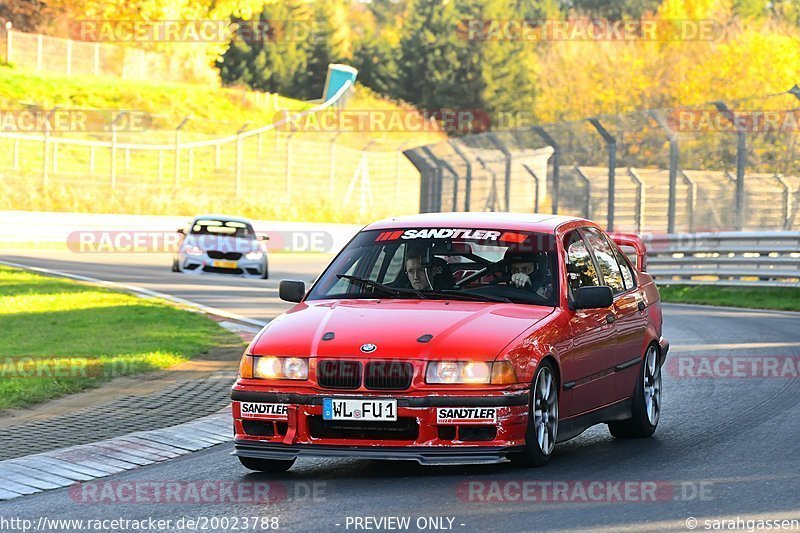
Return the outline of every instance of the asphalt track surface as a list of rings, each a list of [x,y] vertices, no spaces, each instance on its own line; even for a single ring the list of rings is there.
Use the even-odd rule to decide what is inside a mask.
[[[106,493],[102,503],[84,499],[73,489],[60,489],[0,503],[0,518],[51,519],[172,519],[171,526],[160,530],[179,531],[179,518],[201,519],[210,531],[244,531],[243,517],[277,517],[280,531],[442,531],[548,531],[553,530],[674,531],[707,530],[719,525],[705,520],[739,520],[737,531],[755,530],[759,520],[800,519],[800,381],[782,370],[783,377],[725,376],[725,366],[698,378],[679,374],[676,365],[664,372],[663,414],[654,438],[630,441],[614,440],[601,425],[558,447],[546,468],[523,470],[507,465],[424,467],[411,462],[385,462],[344,459],[301,459],[285,474],[250,473],[231,455],[232,443],[102,479],[119,493]],[[171,273],[165,256],[148,255],[103,257],[62,253],[0,253],[0,259],[142,286],[265,321],[287,307],[275,299],[279,278],[313,280],[329,258],[321,256],[274,255],[271,262],[272,280],[241,280],[216,276],[190,277]],[[669,358],[744,357],[796,362],[800,357],[800,314],[674,305],[665,305],[665,335],[672,344]],[[240,492],[235,501],[218,502],[213,493],[201,500],[184,492],[179,503],[120,502],[121,488],[173,481],[188,483],[233,483]],[[408,529],[380,527],[364,518],[410,517]],[[252,504],[246,491],[267,485],[272,501]],[[418,528],[427,517],[443,517],[442,527]],[[558,502],[546,496],[560,486]],[[228,519],[227,525],[211,519]]]

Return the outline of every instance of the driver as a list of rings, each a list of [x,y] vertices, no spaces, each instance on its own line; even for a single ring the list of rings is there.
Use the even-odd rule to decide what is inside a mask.
[[[407,257],[405,263],[407,276],[412,287],[416,290],[431,290],[431,285],[427,270],[427,269],[422,266],[422,258],[420,252],[411,252]]]
[[[455,285],[455,281],[447,263],[444,259],[435,256],[427,268],[423,266],[422,251],[411,250],[406,258],[405,264],[407,276],[412,287],[416,290],[426,291],[437,290],[446,290],[453,289]]]

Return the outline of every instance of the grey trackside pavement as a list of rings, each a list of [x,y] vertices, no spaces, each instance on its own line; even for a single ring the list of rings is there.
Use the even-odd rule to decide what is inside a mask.
[[[547,531],[553,530],[686,531],[689,517],[697,519],[696,530],[705,530],[704,520],[714,517],[762,519],[800,519],[800,381],[784,370],[780,377],[751,376],[746,369],[740,377],[724,375],[730,364],[714,367],[722,357],[772,358],[795,365],[800,357],[800,314],[672,305],[665,305],[665,336],[672,343],[663,376],[663,410],[655,437],[641,440],[613,440],[605,426],[597,426],[572,441],[558,445],[551,461],[545,468],[525,470],[505,465],[423,467],[411,462],[300,459],[289,472],[281,474],[250,473],[231,455],[232,443],[225,443],[177,458],[105,477],[100,481],[133,486],[151,482],[180,481],[185,488],[195,482],[233,483],[241,489],[267,484],[271,497],[252,504],[252,494],[242,491],[231,500],[210,495],[199,500],[183,495],[178,502],[143,500],[125,503],[111,490],[103,501],[66,487],[0,503],[0,518],[116,518],[135,519],[160,518],[174,520],[168,531],[178,531],[175,521],[181,518],[277,517],[281,531],[355,531],[358,517],[364,527],[366,518],[410,517],[409,532],[436,522],[416,522],[419,518],[444,517],[439,525],[458,531]],[[273,283],[283,277],[314,279],[317,272],[301,256],[295,266],[288,257],[267,282],[210,278],[184,280],[169,272],[169,264],[113,267],[60,257],[56,263],[19,254],[2,254],[2,259],[62,270],[68,267],[84,275],[131,283],[145,283],[150,288],[257,318],[269,319],[271,310],[281,309]],[[231,523],[216,522],[215,531],[232,531]],[[681,371],[680,358],[692,358],[687,372]],[[376,529],[387,530],[395,523],[383,521]]]

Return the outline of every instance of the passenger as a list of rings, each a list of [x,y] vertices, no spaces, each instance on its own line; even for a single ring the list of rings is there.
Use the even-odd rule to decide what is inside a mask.
[[[510,284],[518,288],[531,291],[544,298],[549,298],[552,293],[552,280],[547,263],[546,255],[542,254],[506,254],[505,259],[509,267],[510,279]]]

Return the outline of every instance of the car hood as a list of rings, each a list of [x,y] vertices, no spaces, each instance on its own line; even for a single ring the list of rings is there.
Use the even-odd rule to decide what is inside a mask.
[[[494,358],[513,340],[552,312],[554,308],[519,304],[426,300],[320,300],[301,303],[268,324],[250,346],[250,353],[257,355],[278,355],[308,357],[337,357],[344,356],[377,359],[386,358],[425,359],[481,359]],[[366,343],[377,345],[374,352],[366,354],[359,349]],[[332,331],[333,339],[322,341],[323,335]],[[417,340],[425,334],[432,338],[426,343]]]

